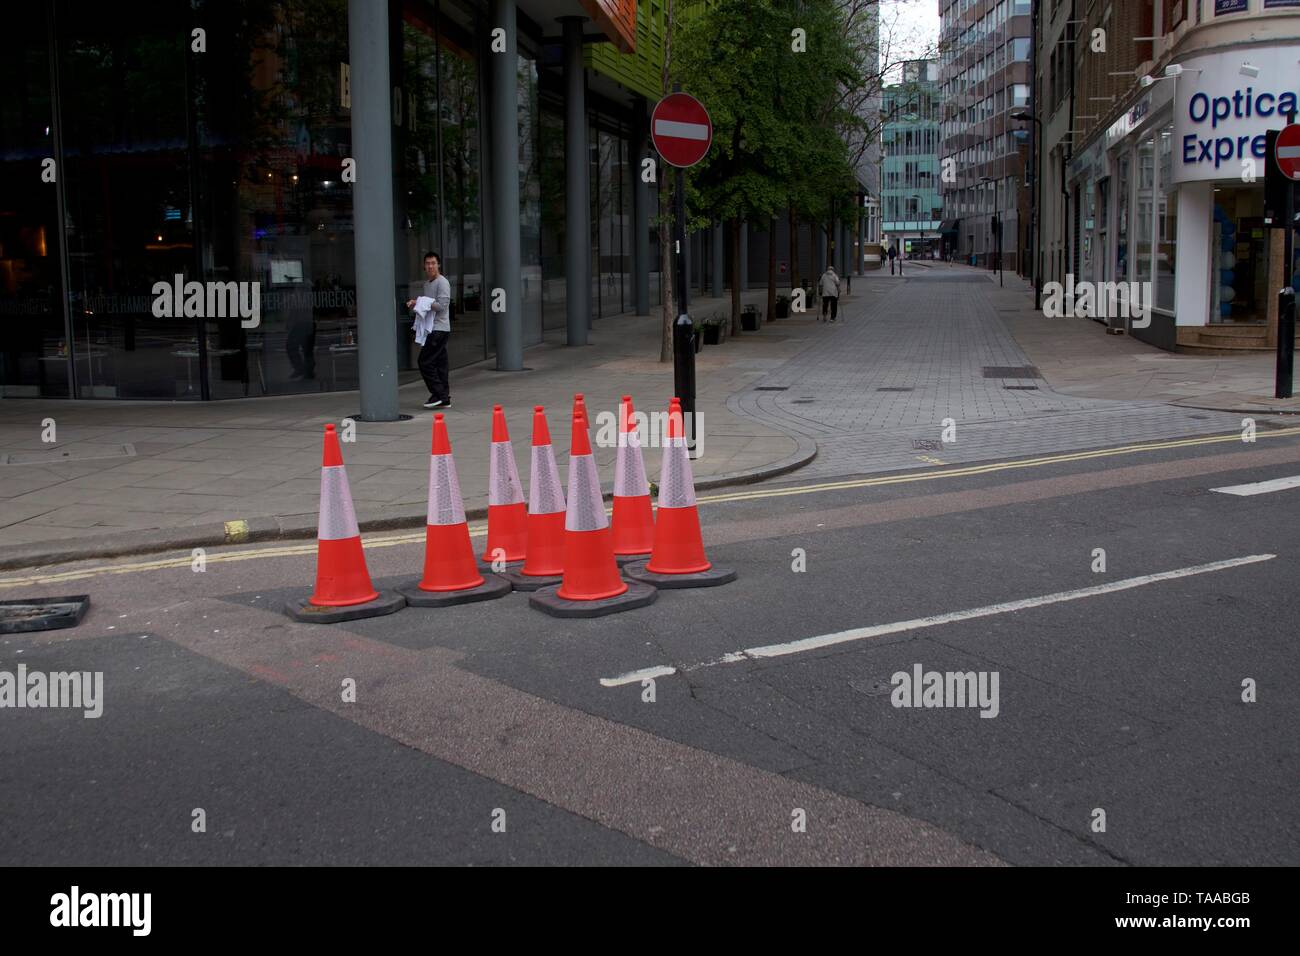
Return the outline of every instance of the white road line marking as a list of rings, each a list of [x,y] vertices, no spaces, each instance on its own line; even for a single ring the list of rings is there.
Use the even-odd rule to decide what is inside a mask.
[[[1243,566],[1273,559],[1275,554],[1258,554],[1130,578],[1085,588],[1055,593],[915,619],[836,632],[780,644],[766,645],[729,653],[718,659],[687,666],[683,670],[692,671],[721,664],[750,659],[774,658],[886,635],[1060,603],[1131,589],[1155,583]],[[616,687],[650,678],[677,673],[677,667],[659,666],[630,672],[611,678],[601,678],[600,683],[606,687]]]
[[[655,123],[655,134],[692,140],[704,141],[709,138],[709,130],[708,125],[659,119]]]
[[[1250,496],[1300,487],[1300,475],[1272,480],[1215,488],[1210,491],[1239,496]]]

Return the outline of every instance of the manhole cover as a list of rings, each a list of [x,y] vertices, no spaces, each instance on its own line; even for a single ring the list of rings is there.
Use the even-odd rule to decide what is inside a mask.
[[[0,633],[16,633],[58,629],[76,626],[82,619],[89,605],[89,595],[48,597],[20,600],[0,601]]]
[[[913,387],[881,387],[876,389],[879,392],[913,392]]]
[[[1008,385],[1002,387],[1006,390],[1038,390],[1038,386],[1016,385]]]
[[[943,444],[941,441],[933,439],[915,439],[911,441],[913,450],[942,450]]]
[[[788,389],[788,386],[758,386],[753,390],[760,391],[784,391]]]
[[[857,692],[869,696],[884,696],[890,694],[892,690],[892,686],[890,682],[880,678],[871,678],[850,682],[850,687]]]
[[[1033,366],[984,366],[982,370],[984,379],[1036,379],[1042,377],[1037,368]]]
[[[136,453],[133,444],[113,444],[77,443],[46,449],[0,454],[0,465],[40,464],[55,465],[63,462],[134,456]]]
[[[1205,415],[1192,414],[1187,417],[1198,420],[1208,420],[1209,416]]]

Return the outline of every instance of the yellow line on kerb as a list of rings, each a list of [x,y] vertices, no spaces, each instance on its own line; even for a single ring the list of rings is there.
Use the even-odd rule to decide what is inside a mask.
[[[755,500],[976,475],[1038,467],[1047,465],[1202,445],[1241,441],[1240,433],[1133,445],[1020,460],[987,463],[973,466],[932,471],[748,491],[697,497],[700,504]],[[73,581],[106,574],[122,574],[189,567],[192,561],[192,552],[183,556],[80,569],[60,573],[0,579],[0,589]],[[291,545],[271,545],[206,555],[208,564],[315,554],[317,546],[315,540]],[[422,530],[365,538],[366,549],[391,547],[420,542],[426,538]],[[1257,432],[1257,438],[1276,437],[1300,434],[1300,427]],[[471,538],[486,535],[486,522],[477,522],[469,525]]]

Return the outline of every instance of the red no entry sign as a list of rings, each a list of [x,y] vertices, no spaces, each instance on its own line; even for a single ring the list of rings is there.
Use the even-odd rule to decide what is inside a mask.
[[[672,93],[658,103],[653,112],[651,122],[651,133],[654,146],[665,161],[676,167],[690,167],[705,156],[711,144],[712,126],[708,113],[699,101],[686,93]]]
[[[1293,180],[1300,181],[1300,124],[1292,124],[1281,130],[1276,139],[1275,148],[1277,164],[1284,175]]]

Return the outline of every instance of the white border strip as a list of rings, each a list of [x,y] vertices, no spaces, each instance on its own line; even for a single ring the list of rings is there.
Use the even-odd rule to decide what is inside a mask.
[[[921,618],[836,632],[780,644],[765,645],[727,654],[718,659],[687,666],[682,669],[688,671],[749,659],[774,658],[871,638],[1060,603],[1127,590],[1164,581],[1219,571],[1275,559],[1275,554],[1258,554],[1145,575],[1080,589],[1055,593]],[[601,686],[614,687],[639,682],[645,679],[678,673],[678,669],[670,666],[658,666],[630,672],[611,678],[600,678]]]

